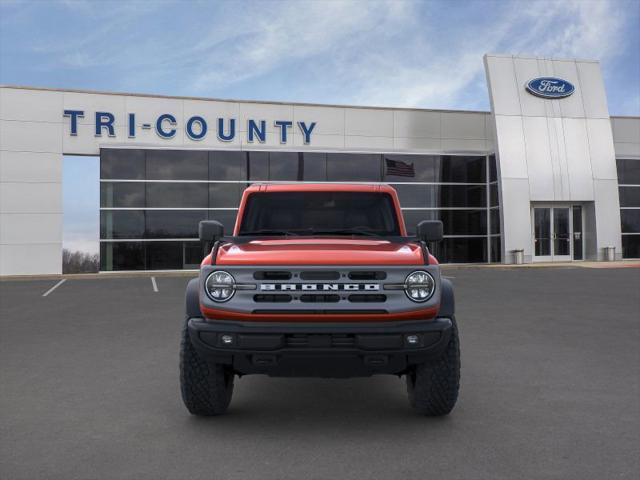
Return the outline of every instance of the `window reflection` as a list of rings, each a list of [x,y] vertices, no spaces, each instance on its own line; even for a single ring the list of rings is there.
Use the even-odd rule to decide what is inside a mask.
[[[161,150],[147,150],[146,170],[147,170],[146,178],[150,180],[154,179],[159,180],[205,180],[209,177],[208,166],[208,153],[205,151],[183,151]]]

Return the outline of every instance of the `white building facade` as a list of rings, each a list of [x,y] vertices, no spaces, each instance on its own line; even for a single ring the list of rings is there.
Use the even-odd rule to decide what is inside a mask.
[[[640,258],[640,117],[610,117],[600,68],[597,61],[487,55],[484,59],[491,103],[491,112],[380,108],[234,101],[0,86],[0,275],[61,274],[62,230],[62,167],[64,155],[101,156],[100,252],[102,270],[132,270],[192,268],[203,253],[196,234],[199,219],[216,218],[231,226],[242,188],[253,182],[346,182],[389,183],[399,191],[408,227],[425,218],[440,218],[445,226],[445,241],[432,247],[443,262],[514,262],[520,255],[525,262],[603,260],[613,248],[616,258]]]

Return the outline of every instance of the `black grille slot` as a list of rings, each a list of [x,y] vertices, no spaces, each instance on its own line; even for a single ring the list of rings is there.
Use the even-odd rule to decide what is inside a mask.
[[[300,301],[306,303],[328,303],[339,302],[341,296],[334,294],[304,294],[300,296]]]
[[[300,273],[300,278],[304,280],[336,280],[340,278],[340,273],[336,271],[305,271]]]
[[[299,348],[306,347],[308,343],[308,336],[305,334],[292,334],[286,336],[286,345],[289,347]]]
[[[348,277],[352,280],[384,280],[387,276],[386,272],[382,271],[353,271],[348,274]]]
[[[254,279],[259,280],[286,280],[291,279],[292,275],[290,271],[256,271],[253,275]]]
[[[283,294],[258,294],[254,296],[254,301],[260,303],[283,303],[290,302],[292,299],[291,295]]]
[[[300,348],[344,348],[353,347],[355,344],[355,336],[351,334],[335,334],[331,335],[313,334],[288,334],[285,339],[287,347]]]
[[[353,294],[348,297],[348,301],[355,303],[369,303],[382,302],[386,302],[387,298],[386,295],[380,294]]]
[[[336,334],[332,336],[332,347],[350,347],[355,345],[355,336],[346,334]]]

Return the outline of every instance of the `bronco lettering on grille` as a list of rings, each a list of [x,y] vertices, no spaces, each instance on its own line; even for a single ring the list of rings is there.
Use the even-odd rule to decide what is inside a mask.
[[[328,283],[319,284],[317,283],[300,283],[296,284],[292,283],[270,283],[266,284],[261,284],[259,288],[263,291],[379,291],[379,284],[358,284]]]

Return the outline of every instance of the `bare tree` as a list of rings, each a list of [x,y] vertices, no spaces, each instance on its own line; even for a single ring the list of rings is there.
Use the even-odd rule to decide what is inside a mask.
[[[73,252],[67,249],[63,249],[62,262],[62,269],[64,274],[75,273],[95,273],[99,271],[99,255],[84,252],[76,251]]]

